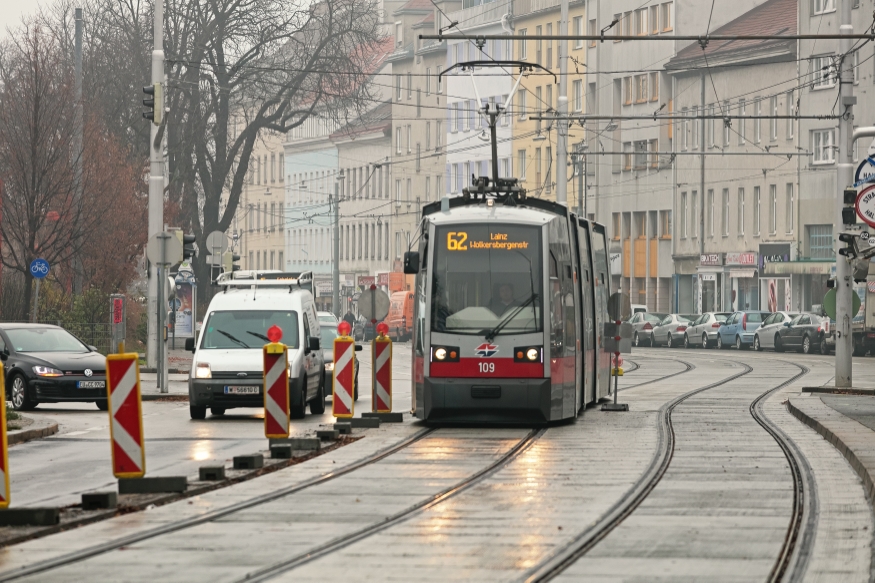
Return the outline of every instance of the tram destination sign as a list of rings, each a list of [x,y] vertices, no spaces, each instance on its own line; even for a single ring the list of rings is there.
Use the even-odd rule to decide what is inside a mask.
[[[448,251],[489,250],[511,250],[528,249],[530,242],[525,240],[515,240],[506,233],[498,232],[489,232],[489,240],[484,240],[470,239],[467,231],[449,231],[447,234],[447,239],[446,243]]]

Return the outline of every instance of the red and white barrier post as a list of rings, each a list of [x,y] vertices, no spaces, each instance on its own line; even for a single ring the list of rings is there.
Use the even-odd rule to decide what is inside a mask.
[[[0,405],[0,435],[2,435],[2,455],[0,455],[0,474],[2,474],[2,479],[0,479],[0,485],[3,489],[0,493],[0,509],[4,509],[8,507],[10,502],[10,486],[9,475],[8,452],[7,430],[6,409],[5,391],[3,391],[2,407]],[[5,371],[3,363],[0,361],[0,379],[5,380]]]
[[[392,341],[388,335],[388,324],[381,323],[376,326],[377,335],[372,343],[372,412],[387,413],[392,411],[392,382],[391,378],[392,362]]]
[[[110,421],[113,473],[118,478],[136,478],[143,477],[146,471],[143,430],[138,355],[133,353],[107,355],[108,406]]]
[[[282,337],[282,331],[278,326],[274,325],[268,329],[267,333],[270,343],[263,346],[264,402],[265,415],[264,420],[264,430],[266,438],[289,438],[290,428],[288,353],[287,346],[279,342]]]
[[[354,414],[354,383],[355,375],[354,366],[355,344],[354,339],[350,337],[351,327],[348,322],[341,322],[338,326],[339,336],[334,339],[333,351],[334,355],[334,363],[332,397],[332,415],[337,418],[351,418]]]

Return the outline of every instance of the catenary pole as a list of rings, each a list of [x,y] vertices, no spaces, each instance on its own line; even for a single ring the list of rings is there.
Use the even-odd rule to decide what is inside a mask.
[[[333,255],[334,257],[332,275],[332,297],[333,311],[338,318],[342,317],[340,305],[339,275],[340,267],[340,231],[339,226],[340,208],[339,204],[340,200],[339,192],[340,182],[339,175],[334,184],[333,217]]]
[[[705,224],[705,162],[706,158],[705,111],[705,74],[701,75],[700,100],[699,112],[702,117],[699,121],[700,127],[699,136],[700,164],[699,207],[699,214],[698,218],[699,226],[698,233],[699,251],[700,257],[704,254]],[[701,314],[704,310],[702,303],[704,297],[703,288],[704,282],[702,274],[698,274],[698,290],[696,296],[696,312]]]
[[[842,116],[839,122],[837,185],[835,208],[835,225],[833,234],[836,247],[836,324],[835,387],[852,387],[852,357],[853,351],[852,322],[852,307],[853,281],[849,264],[846,258],[838,253],[839,245],[838,235],[845,229],[842,217],[843,201],[843,190],[853,184],[853,107],[855,99],[853,95],[853,68],[846,64],[852,57],[851,52],[852,42],[850,37],[853,33],[852,18],[852,0],[840,0],[840,32],[842,36],[840,43],[840,53],[846,62],[839,65],[840,97]]]
[[[77,210],[81,210],[82,190],[83,138],[82,63],[82,48],[83,26],[82,8],[76,8],[74,13],[75,17],[74,62],[75,103],[74,108],[74,148],[73,152],[74,160],[75,184],[74,194]],[[75,294],[81,294],[83,283],[83,270],[81,256],[77,253],[73,260],[73,289]]]
[[[148,238],[163,231],[163,201],[164,177],[161,144],[156,142],[159,127],[150,122],[150,166],[148,212]],[[158,306],[159,272],[156,265],[149,264],[149,310],[147,357],[147,367],[158,369],[158,358],[164,358],[158,352],[158,338],[163,332],[160,327],[158,316],[159,308],[164,311],[164,306]],[[153,46],[151,65],[151,83],[163,83],[164,75],[163,28],[163,0],[159,0],[154,3]]]
[[[557,113],[559,117],[557,122],[556,175],[556,199],[559,204],[567,205],[567,156],[568,122],[566,118],[568,111],[567,74],[567,41],[559,39],[557,54],[560,72],[558,86]],[[567,35],[568,22],[569,0],[561,0],[560,9],[559,36]]]

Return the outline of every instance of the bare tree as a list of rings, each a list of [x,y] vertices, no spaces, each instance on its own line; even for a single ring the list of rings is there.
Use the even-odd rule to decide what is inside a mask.
[[[32,278],[28,267],[34,258],[42,257],[54,266],[68,267],[62,271],[61,280],[71,278],[70,260],[86,247],[108,209],[106,202],[122,189],[122,200],[132,200],[127,194],[136,192],[137,186],[125,157],[117,155],[113,137],[102,130],[100,122],[91,112],[87,112],[84,136],[85,149],[95,153],[96,157],[84,157],[81,181],[83,196],[77,196],[76,165],[79,159],[75,149],[74,91],[72,73],[68,60],[53,37],[34,25],[13,34],[0,49],[0,157],[0,173],[3,177],[2,205],[4,210],[0,227],[3,246],[2,260],[5,268],[23,274],[27,281],[21,301],[26,308],[30,306]],[[125,170],[121,181],[117,172],[119,157]],[[132,210],[115,207],[116,212],[126,213]]]

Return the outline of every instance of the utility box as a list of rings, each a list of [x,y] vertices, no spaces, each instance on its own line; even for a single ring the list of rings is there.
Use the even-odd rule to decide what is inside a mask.
[[[126,297],[122,294],[112,294],[110,297],[110,313],[111,335],[111,343],[110,352],[114,353],[118,353],[124,350],[123,344],[126,338]]]

